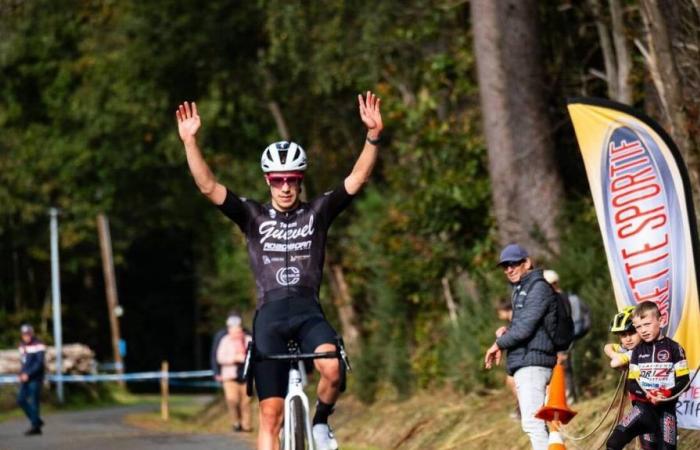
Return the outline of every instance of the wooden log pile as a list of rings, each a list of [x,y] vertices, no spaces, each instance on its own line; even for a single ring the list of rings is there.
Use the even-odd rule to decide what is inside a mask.
[[[76,343],[64,345],[62,351],[62,365],[64,374],[87,374],[96,372],[95,353],[86,345]],[[0,374],[16,374],[20,372],[21,366],[20,355],[17,349],[0,350]],[[46,358],[47,371],[50,373],[55,373],[55,362],[56,352],[54,347],[47,347]]]

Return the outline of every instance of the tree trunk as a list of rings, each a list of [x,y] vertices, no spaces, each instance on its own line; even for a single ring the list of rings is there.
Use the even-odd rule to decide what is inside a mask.
[[[664,113],[664,124],[678,146],[687,166],[693,188],[696,211],[700,203],[698,187],[700,182],[700,149],[698,145],[700,134],[697,123],[700,115],[700,103],[697,97],[697,90],[700,83],[700,58],[697,51],[697,35],[700,24],[700,17],[696,7],[688,1],[641,0],[641,10],[646,29],[648,50],[639,44],[657,90]]]
[[[331,265],[330,285],[333,292],[333,302],[337,309],[338,316],[341,322],[343,339],[349,350],[355,348],[359,337],[359,331],[356,325],[354,308],[350,291],[345,279],[342,267],[337,264]]]
[[[443,295],[445,299],[450,319],[453,324],[456,324],[458,319],[457,306],[455,302],[450,288],[449,279],[446,277],[442,277],[441,281],[443,289]]]
[[[627,104],[632,104],[632,95],[633,89],[629,79],[633,64],[631,54],[631,47],[629,41],[626,36],[622,7],[619,0],[609,0],[612,28],[612,33],[617,65],[617,80],[616,78],[617,101]]]
[[[609,0],[610,27],[602,12],[600,0],[588,0],[594,15],[605,66],[605,78],[608,88],[608,98],[630,105],[632,101],[632,86],[629,80],[629,76],[632,68],[631,49],[626,35],[622,9],[619,0]]]
[[[563,194],[562,184],[555,161],[543,85],[543,78],[538,49],[537,20],[537,2],[533,0],[471,0],[471,10],[484,131],[488,148],[489,166],[494,208],[501,244],[518,241],[536,255],[558,250],[559,235],[556,225]]]

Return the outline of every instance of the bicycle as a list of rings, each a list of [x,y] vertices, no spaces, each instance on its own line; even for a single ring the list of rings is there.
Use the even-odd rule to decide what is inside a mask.
[[[252,365],[257,361],[273,360],[282,361],[289,361],[290,365],[289,373],[288,388],[284,401],[284,413],[283,428],[281,437],[284,450],[315,450],[315,445],[313,439],[311,422],[309,416],[309,402],[304,390],[306,383],[306,373],[305,362],[317,359],[323,359],[338,358],[341,368],[341,392],[345,390],[345,377],[346,371],[352,371],[342,340],[337,337],[336,342],[337,351],[313,353],[301,353],[298,343],[291,339],[288,343],[288,354],[257,354],[254,350],[254,342],[249,342],[244,367],[244,378],[247,382],[248,395],[252,395]]]

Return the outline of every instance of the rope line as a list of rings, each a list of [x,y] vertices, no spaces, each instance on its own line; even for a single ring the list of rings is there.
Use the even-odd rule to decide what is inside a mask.
[[[627,375],[627,369],[621,375],[614,394],[606,411],[592,431],[585,435],[581,436],[575,436],[569,435],[566,431],[567,427],[563,424],[560,425],[560,432],[567,440],[576,441],[581,441],[587,439],[593,435],[602,425],[612,409],[614,404],[618,401],[618,395],[622,392],[620,399],[624,399],[624,381]]]

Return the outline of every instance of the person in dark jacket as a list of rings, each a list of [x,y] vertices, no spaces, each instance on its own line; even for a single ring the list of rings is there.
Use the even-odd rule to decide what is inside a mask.
[[[25,324],[21,326],[21,339],[19,350],[21,357],[20,388],[17,400],[18,405],[22,408],[28,419],[30,420],[31,426],[25,433],[25,435],[40,435],[42,432],[42,427],[44,423],[40,417],[40,400],[41,390],[45,369],[45,364],[44,360],[46,348],[44,344],[34,335],[34,331],[31,325]]]
[[[502,351],[507,350],[507,372],[514,377],[521,414],[521,424],[523,431],[529,436],[533,450],[546,450],[548,446],[548,433],[544,421],[533,417],[537,410],[543,406],[547,387],[557,356],[552,338],[556,323],[556,298],[553,290],[543,277],[542,270],[533,268],[532,262],[526,250],[517,244],[510,244],[502,250],[498,263],[513,288],[512,296],[513,316],[509,327],[502,327],[497,330],[497,338],[485,355],[485,367],[489,369],[495,364],[500,362]]]

